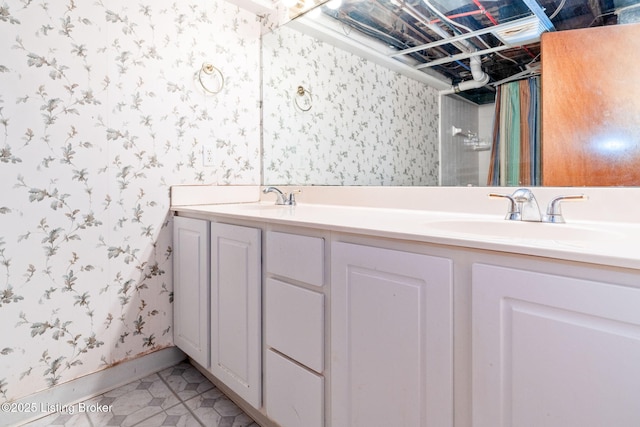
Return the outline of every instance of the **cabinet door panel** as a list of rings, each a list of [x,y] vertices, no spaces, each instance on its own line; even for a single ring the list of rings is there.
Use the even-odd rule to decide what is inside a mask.
[[[640,390],[640,290],[604,283],[534,272],[478,264],[473,266],[473,313],[474,425],[551,427],[640,426],[640,407],[637,403]]]
[[[452,399],[452,360],[451,261],[443,258],[336,242],[332,247],[332,303],[331,307],[332,359],[332,425],[356,427],[391,425],[401,427],[436,427],[451,426],[453,422]]]
[[[175,344],[198,363],[205,367],[209,366],[209,227],[209,221],[180,217],[173,217],[173,251],[174,299],[173,303],[174,319],[173,331]]]
[[[228,386],[256,408],[260,407],[261,401],[261,259],[260,230],[252,228],[216,223],[212,223],[211,228],[211,323],[212,334],[211,372]]]

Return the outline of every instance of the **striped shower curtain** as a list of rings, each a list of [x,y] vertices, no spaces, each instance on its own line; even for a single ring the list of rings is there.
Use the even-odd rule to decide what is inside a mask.
[[[518,186],[523,185],[532,186],[541,185],[540,97],[540,76],[503,84],[497,88],[491,159],[487,184],[495,186]]]

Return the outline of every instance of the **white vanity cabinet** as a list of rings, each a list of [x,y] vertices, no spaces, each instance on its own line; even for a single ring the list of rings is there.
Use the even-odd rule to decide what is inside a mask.
[[[332,361],[331,389],[332,427],[402,426],[407,427],[445,427],[453,425],[452,286],[452,261],[446,258],[342,242],[333,242],[331,253],[331,347]]]
[[[210,371],[227,386],[255,408],[260,408],[262,400],[262,344],[261,291],[262,287],[261,248],[261,229],[214,222],[211,225],[211,358]]]
[[[324,238],[299,234],[295,231],[283,232],[269,230],[266,234],[265,329],[265,409],[268,417],[283,427],[324,427],[324,368],[325,318],[324,314],[325,256]]]
[[[205,368],[209,367],[209,277],[209,221],[176,216],[173,220],[173,278],[174,282],[173,299],[173,334],[175,344],[194,360]]]
[[[197,366],[263,427],[639,427],[640,419],[640,274],[635,259],[593,253],[582,261],[583,242],[554,243],[554,250],[503,239],[485,242],[448,240],[443,236],[412,235],[404,225],[392,229],[393,222],[414,218],[408,213],[307,205],[292,208],[236,205],[193,207],[182,213],[211,221],[174,217],[174,335],[176,344],[197,362]],[[636,243],[620,239],[632,252]],[[372,218],[357,224],[368,211]],[[428,220],[418,213],[422,225]]]
[[[573,277],[479,263],[475,263],[472,270],[473,344],[473,427],[512,427],[600,427],[604,426],[637,427],[640,423],[640,289],[601,281]]]

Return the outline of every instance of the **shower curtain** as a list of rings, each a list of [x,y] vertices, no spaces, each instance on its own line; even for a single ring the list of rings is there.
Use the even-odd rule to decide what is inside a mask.
[[[536,76],[523,80],[503,84],[497,88],[491,160],[487,185],[518,186],[522,185],[533,186],[541,184],[540,97],[540,77]]]

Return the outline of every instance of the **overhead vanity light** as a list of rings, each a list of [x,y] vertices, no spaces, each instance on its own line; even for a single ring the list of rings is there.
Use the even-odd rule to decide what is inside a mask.
[[[320,17],[322,13],[321,8],[319,5],[318,7],[314,7],[314,8],[307,12],[306,12],[305,16],[306,16],[312,19],[316,19]]]
[[[326,3],[325,4],[326,7],[330,9],[335,10],[339,8],[342,4],[342,0],[331,0]]]

